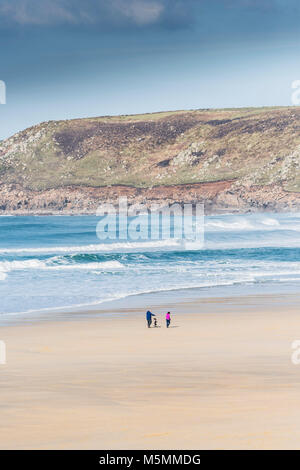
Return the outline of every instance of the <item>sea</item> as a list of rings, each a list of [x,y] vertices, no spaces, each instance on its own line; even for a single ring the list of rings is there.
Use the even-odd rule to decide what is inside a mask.
[[[65,310],[77,312],[105,308],[120,300],[129,307],[134,299],[143,296],[151,300],[151,296],[184,299],[193,295],[199,298],[250,294],[299,292],[300,284],[300,213],[286,213],[278,214],[265,213],[261,214],[222,215],[206,216],[204,220],[204,243],[190,242],[172,237],[156,240],[121,240],[111,237],[101,241],[97,235],[98,216],[0,216],[0,320],[7,317],[22,318],[29,316],[37,318],[45,312],[54,315]]]

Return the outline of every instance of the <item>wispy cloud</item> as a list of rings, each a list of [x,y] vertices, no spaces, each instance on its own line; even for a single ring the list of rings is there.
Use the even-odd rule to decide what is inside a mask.
[[[234,8],[244,8],[262,10],[284,10],[282,11],[292,10],[299,6],[299,0],[218,0],[227,6]]]
[[[148,24],[156,22],[160,19],[164,11],[164,7],[163,3],[158,1],[134,0],[130,0],[125,2],[122,0],[118,0],[112,3],[118,12],[125,17],[131,19],[138,24]]]
[[[34,0],[0,0],[0,14],[1,22],[14,23],[21,25],[48,25],[56,23],[76,23],[79,19],[75,10],[68,7],[68,3],[64,0],[46,0],[42,1]]]
[[[236,9],[237,13],[243,10],[272,11],[283,13],[299,7],[299,0],[214,0],[213,5],[211,0],[0,0],[0,27],[4,25],[42,26],[63,25],[99,25],[104,28],[129,27],[144,27],[156,25],[167,28],[174,27],[179,28],[189,25],[197,20],[201,23],[202,9],[218,12],[218,9]]]
[[[191,4],[197,3],[197,0],[0,0],[0,24],[33,25],[48,25],[71,24],[75,25],[88,24],[101,24],[109,26],[113,26],[126,24],[139,26],[143,26],[168,23],[185,22],[189,14]]]

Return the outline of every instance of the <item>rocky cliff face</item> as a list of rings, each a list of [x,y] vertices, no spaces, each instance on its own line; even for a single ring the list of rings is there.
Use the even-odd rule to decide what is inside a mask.
[[[190,203],[205,202],[206,213],[219,212],[273,211],[300,210],[300,108],[263,108],[259,109],[219,110],[201,110],[186,112],[162,113],[139,116],[108,117],[43,123],[21,132],[0,143],[0,212],[5,213],[93,213],[101,202],[117,203],[119,197],[126,195],[129,203]]]

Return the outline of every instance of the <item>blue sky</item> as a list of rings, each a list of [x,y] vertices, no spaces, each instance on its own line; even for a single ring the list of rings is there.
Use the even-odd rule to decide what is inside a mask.
[[[0,0],[0,79],[5,81],[7,89],[7,105],[0,105],[0,139],[41,121],[91,116],[150,112],[164,110],[200,108],[283,105],[291,104],[291,82],[300,79],[300,2],[294,0],[59,0]]]

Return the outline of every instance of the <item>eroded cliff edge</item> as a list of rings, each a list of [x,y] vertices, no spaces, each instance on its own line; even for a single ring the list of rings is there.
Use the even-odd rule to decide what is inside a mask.
[[[106,117],[46,122],[25,130],[0,143],[0,212],[20,214],[31,213],[93,213],[101,202],[117,203],[119,196],[127,196],[129,204],[141,202],[149,205],[153,202],[166,203],[205,203],[206,213],[231,212],[300,210],[300,108],[286,108],[235,109],[229,110],[199,110],[184,112],[172,112],[133,116]]]

